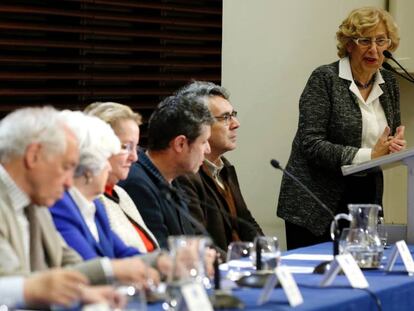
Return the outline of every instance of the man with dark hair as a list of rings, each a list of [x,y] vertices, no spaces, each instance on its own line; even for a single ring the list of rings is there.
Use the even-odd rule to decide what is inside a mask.
[[[195,229],[182,213],[188,213],[188,209],[182,198],[181,191],[174,180],[177,176],[191,172],[196,173],[203,162],[205,155],[210,152],[208,140],[210,133],[210,126],[213,120],[205,101],[200,98],[194,98],[182,96],[170,96],[161,102],[150,117],[148,131],[148,148],[146,152],[139,150],[139,161],[133,164],[127,179],[120,184],[128,193],[138,208],[145,222],[157,239],[161,247],[166,248],[168,236],[173,235],[188,235],[195,234]]]
[[[252,241],[256,235],[263,235],[262,231],[248,209],[241,193],[235,169],[223,155],[227,152],[236,149],[237,130],[240,124],[237,118],[237,114],[228,100],[229,96],[227,90],[222,87],[209,82],[195,81],[177,92],[183,96],[189,96],[198,100],[205,99],[208,103],[208,108],[216,120],[211,127],[211,134],[209,141],[211,151],[206,157],[203,164],[198,173],[181,176],[177,180],[186,193],[189,208],[192,215],[204,225],[218,247],[225,250],[232,241]]]

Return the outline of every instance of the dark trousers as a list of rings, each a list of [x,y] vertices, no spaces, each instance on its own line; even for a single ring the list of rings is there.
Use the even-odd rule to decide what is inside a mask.
[[[310,231],[304,227],[296,225],[292,223],[285,221],[285,228],[286,238],[287,250],[296,249],[294,248],[304,247],[325,242],[332,241],[329,234],[328,230],[321,236],[316,236]]]
[[[348,176],[344,178],[345,182],[345,190],[336,210],[335,214],[344,213],[348,214],[348,204],[375,204],[382,205],[383,183],[383,178],[382,171],[375,171],[367,174],[356,176]],[[285,221],[285,227],[287,248],[288,250],[312,245],[329,241],[332,241],[330,234],[330,223],[322,235],[319,236],[315,235],[310,231],[304,227]],[[381,211],[380,216],[384,213]]]

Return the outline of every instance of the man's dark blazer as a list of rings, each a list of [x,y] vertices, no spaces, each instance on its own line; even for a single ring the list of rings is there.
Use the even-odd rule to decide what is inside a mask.
[[[246,241],[252,241],[256,235],[263,235],[262,230],[253,217],[248,209],[241,193],[235,169],[223,156],[224,166],[220,173],[221,177],[229,187],[234,199],[237,215],[237,217],[244,221],[231,220],[227,203],[218,190],[213,179],[201,168],[197,174],[187,174],[176,179],[186,194],[189,208],[192,215],[206,227],[214,242],[218,247],[225,251],[232,240],[232,227],[237,232],[241,240]],[[249,224],[243,223],[248,222]]]
[[[168,237],[174,235],[193,235],[196,233],[192,225],[182,214],[188,213],[188,207],[182,199],[180,194],[180,190],[174,181],[170,186],[144,152],[140,149],[139,154],[139,161],[133,164],[126,180],[120,182],[118,185],[124,188],[136,205],[144,221],[156,238],[162,248],[168,248]]]

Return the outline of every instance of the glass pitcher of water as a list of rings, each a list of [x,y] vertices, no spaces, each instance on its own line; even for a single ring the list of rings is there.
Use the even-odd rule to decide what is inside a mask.
[[[344,238],[345,242],[342,246],[342,253],[350,253],[355,259],[358,264],[361,268],[378,268],[380,265],[383,252],[383,247],[377,230],[378,218],[378,214],[381,210],[381,206],[374,204],[348,204],[349,214],[339,214],[335,216],[335,220],[331,228],[331,232],[334,232],[338,219],[344,219],[350,221],[350,229],[356,229],[359,233],[356,239],[354,235]],[[356,230],[351,230],[347,232],[356,232]]]

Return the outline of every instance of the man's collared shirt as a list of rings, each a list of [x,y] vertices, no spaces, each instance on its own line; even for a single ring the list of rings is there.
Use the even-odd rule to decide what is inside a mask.
[[[224,165],[224,164],[220,157],[219,160],[219,165],[217,165],[214,163],[206,159],[204,161],[204,165],[206,169],[208,174],[213,178],[218,186],[224,190],[225,188],[224,182],[223,181],[220,175],[221,170],[223,169]]]

